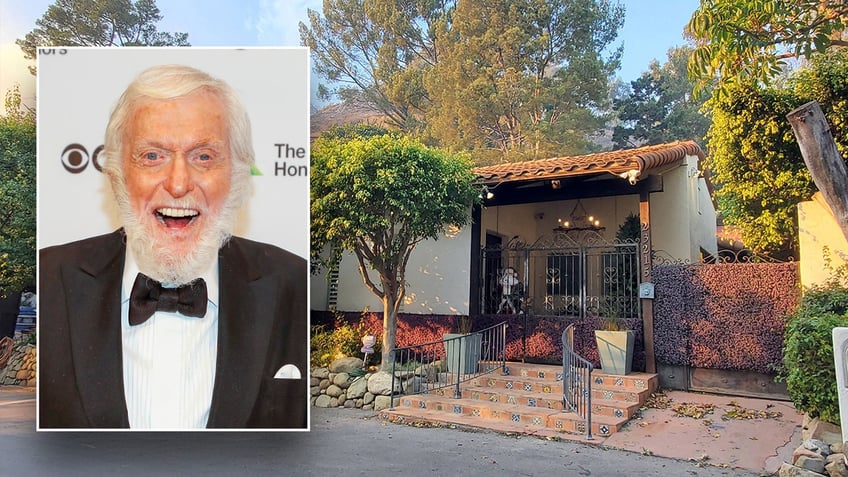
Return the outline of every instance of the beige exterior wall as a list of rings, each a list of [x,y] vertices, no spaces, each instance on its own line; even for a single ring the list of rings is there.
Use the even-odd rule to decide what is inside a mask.
[[[444,235],[435,241],[429,240],[418,244],[410,257],[406,272],[407,289],[405,301],[402,311],[411,313],[434,314],[468,314],[468,299],[470,284],[470,226],[449,236]],[[367,306],[371,311],[382,312],[382,303],[365,285],[358,270],[358,262],[353,254],[346,254],[339,266],[337,309],[343,311],[360,311]],[[311,305],[313,309],[327,310],[327,288],[326,273],[311,276]],[[379,282],[375,272],[371,271],[372,280]]]
[[[699,247],[715,254],[715,212],[704,181],[698,177],[697,156],[688,156],[683,164],[663,173],[664,191],[651,194],[652,216],[652,236],[654,249],[664,251],[673,258],[694,261],[699,259]],[[470,268],[471,252],[469,226],[452,238],[444,237],[437,241],[425,241],[417,246],[411,257],[407,272],[408,290],[403,312],[428,314],[467,314],[469,309]],[[481,219],[481,246],[485,246],[486,233],[501,235],[504,245],[515,236],[531,244],[541,236],[550,236],[559,224],[558,219],[565,220],[571,215],[577,200],[483,208]],[[345,311],[361,311],[366,305],[373,311],[382,310],[382,304],[364,285],[358,271],[356,258],[347,254],[340,265],[337,309]],[[588,215],[594,215],[605,229],[601,234],[608,240],[614,239],[619,227],[630,213],[639,214],[639,196],[634,194],[625,196],[585,199],[580,202]],[[311,300],[313,309],[327,309],[327,285],[325,273],[312,277]]]
[[[717,253],[716,230],[716,214],[704,179],[699,177],[698,160],[697,156],[687,156],[682,164],[668,171],[663,174],[663,192],[651,194],[652,245],[663,257],[684,260],[694,263],[699,261],[701,248],[712,254]]]
[[[817,200],[809,201],[798,204],[801,284],[806,288],[825,282],[830,276],[831,270],[848,262],[848,244],[829,208],[817,193]],[[826,256],[830,261],[830,271],[826,263]]]

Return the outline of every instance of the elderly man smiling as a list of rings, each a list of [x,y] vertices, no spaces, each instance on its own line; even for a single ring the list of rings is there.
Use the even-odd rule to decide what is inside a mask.
[[[39,428],[128,428],[169,429],[222,428],[306,428],[308,400],[306,382],[306,304],[307,274],[305,260],[273,246],[231,236],[238,213],[251,189],[250,167],[254,159],[249,118],[229,85],[191,67],[168,65],[146,69],[129,85],[112,113],[106,132],[104,172],[108,174],[124,228],[106,235],[41,250],[40,257],[40,325]]]

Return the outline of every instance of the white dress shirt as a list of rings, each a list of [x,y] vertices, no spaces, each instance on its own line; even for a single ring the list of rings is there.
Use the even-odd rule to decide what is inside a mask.
[[[121,309],[123,377],[130,427],[145,429],[184,429],[205,428],[208,420],[214,383],[217,353],[218,319],[218,265],[216,260],[202,277],[206,281],[208,298],[206,315],[202,318],[184,316],[177,312],[157,312],[143,324],[130,326],[128,321],[130,292],[139,270],[131,252],[127,250],[123,276]]]

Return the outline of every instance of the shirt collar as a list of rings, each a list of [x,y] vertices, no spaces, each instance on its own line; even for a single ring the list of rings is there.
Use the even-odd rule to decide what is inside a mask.
[[[126,252],[124,270],[122,280],[122,303],[128,300],[131,291],[137,275],[140,271],[132,253],[128,246]],[[210,265],[204,273],[199,277],[205,280],[207,288],[207,300],[218,308],[219,298],[219,287],[218,260],[216,259]]]

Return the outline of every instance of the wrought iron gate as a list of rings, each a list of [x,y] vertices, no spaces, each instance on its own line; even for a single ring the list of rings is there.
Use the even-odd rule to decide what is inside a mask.
[[[584,231],[580,234],[557,233],[551,237],[545,236],[530,244],[516,238],[501,246],[492,246],[482,249],[481,311],[485,314],[522,314],[565,316],[582,318],[589,316],[613,317],[625,319],[642,317],[638,294],[639,260],[638,242],[608,242],[597,233]]]

